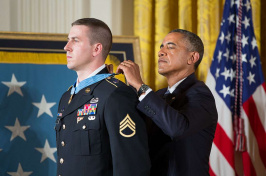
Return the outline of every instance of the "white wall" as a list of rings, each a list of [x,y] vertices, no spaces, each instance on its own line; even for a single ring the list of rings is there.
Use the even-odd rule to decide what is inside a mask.
[[[0,0],[0,31],[9,31],[10,29],[10,21],[11,21],[9,13],[10,5],[9,0]]]
[[[0,31],[29,32],[54,33],[68,33],[72,22],[79,18],[92,17],[100,19],[106,23],[111,29],[114,35],[133,35],[133,0],[0,0]]]

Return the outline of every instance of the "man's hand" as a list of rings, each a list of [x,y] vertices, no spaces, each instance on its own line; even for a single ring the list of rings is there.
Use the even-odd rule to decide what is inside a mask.
[[[124,74],[126,78],[128,83],[132,86],[138,91],[141,86],[143,83],[140,73],[139,66],[135,63],[130,60],[126,60],[128,61],[123,61],[118,67],[116,73],[122,73]]]

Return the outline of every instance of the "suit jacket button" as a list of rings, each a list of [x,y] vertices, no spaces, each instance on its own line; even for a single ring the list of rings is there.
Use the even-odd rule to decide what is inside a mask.
[[[84,125],[83,124],[82,129],[86,129],[86,125]]]
[[[65,142],[63,141],[61,141],[61,145],[64,147],[65,146]]]
[[[64,125],[63,123],[62,128],[65,129],[66,127],[65,123]]]
[[[60,158],[60,164],[63,164],[64,163],[64,159],[62,158]]]

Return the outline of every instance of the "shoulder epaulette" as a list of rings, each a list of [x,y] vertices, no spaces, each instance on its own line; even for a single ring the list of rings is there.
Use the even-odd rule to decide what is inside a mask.
[[[69,91],[73,86],[72,84],[68,89],[67,91]]]
[[[105,78],[106,81],[112,85],[116,87],[119,87],[117,86],[115,81],[111,81],[112,77],[112,76]]]

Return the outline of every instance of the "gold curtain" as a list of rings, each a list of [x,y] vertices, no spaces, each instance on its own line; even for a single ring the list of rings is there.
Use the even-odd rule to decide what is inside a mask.
[[[211,62],[219,33],[223,10],[225,0],[145,0],[134,0],[134,35],[141,37],[140,38],[140,42],[144,82],[149,85],[155,90],[168,86],[167,85],[165,78],[158,74],[157,54],[161,43],[166,34],[173,29],[179,28],[188,30],[193,32],[200,36],[203,41],[205,48],[204,57],[196,73],[198,78],[203,81],[205,81]],[[266,15],[260,13],[262,8],[266,7],[266,3],[261,0],[251,0],[253,15],[253,23],[259,51],[261,51],[261,47],[266,45],[261,45],[261,41],[266,41],[266,35],[261,32],[266,29],[266,25],[261,22],[265,17]],[[266,68],[265,48],[261,54],[261,58],[264,74],[265,76]]]

